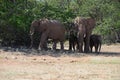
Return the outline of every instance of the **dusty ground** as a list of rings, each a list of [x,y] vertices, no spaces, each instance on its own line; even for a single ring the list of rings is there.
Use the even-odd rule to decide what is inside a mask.
[[[120,80],[120,44],[113,45],[104,45],[103,44],[101,53],[99,55],[94,53],[85,54],[85,53],[76,53],[58,52],[54,53],[47,51],[48,52],[43,51],[38,53],[38,52],[34,50],[28,51],[21,51],[17,50],[13,51],[9,50],[6,50],[3,48],[0,49],[0,80]]]

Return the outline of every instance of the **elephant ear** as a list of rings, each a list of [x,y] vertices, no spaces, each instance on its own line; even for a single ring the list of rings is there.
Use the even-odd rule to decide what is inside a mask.
[[[91,26],[91,28],[94,28],[96,24],[96,23],[95,19],[89,18],[87,19],[86,20],[88,25],[86,26]]]

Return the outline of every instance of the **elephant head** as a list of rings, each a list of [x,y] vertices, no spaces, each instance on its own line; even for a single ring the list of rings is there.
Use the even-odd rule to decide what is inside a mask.
[[[95,27],[95,20],[91,18],[86,18],[76,17],[74,21],[75,26],[77,33],[78,40],[79,44],[79,51],[82,52],[83,52],[83,41],[84,43],[84,52],[89,52],[89,48],[90,36],[94,27]]]
[[[31,41],[30,49],[31,47],[32,49],[33,43],[33,35],[35,31],[36,31],[39,26],[39,22],[40,24],[39,20],[34,20],[31,24],[30,30],[29,33]]]
[[[36,20],[32,21],[29,34],[31,39],[31,43],[30,48],[32,48],[33,44],[33,36],[34,32],[36,32],[41,33],[43,28],[42,28],[41,24],[46,23],[44,22],[48,20],[46,19],[38,19],[40,20]]]
[[[38,20],[34,20],[31,24],[30,31],[30,35],[33,35],[35,31],[40,32],[42,32],[43,28],[43,25],[45,28],[45,25],[42,24],[46,24],[48,21],[48,19],[40,19]]]
[[[30,35],[33,35],[35,30],[38,30],[35,28],[39,27],[39,22],[40,24],[39,20],[34,20],[31,24],[30,31]]]

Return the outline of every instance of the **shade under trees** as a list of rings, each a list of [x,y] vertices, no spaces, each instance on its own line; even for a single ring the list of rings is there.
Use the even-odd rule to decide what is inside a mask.
[[[96,27],[93,32],[94,33],[102,35],[104,40],[104,43],[111,43],[115,42],[120,41],[120,1],[118,0],[0,0],[0,44],[9,46],[16,45],[25,45],[25,46],[30,44],[29,41],[30,41],[29,34],[29,30],[31,22],[35,19],[43,18],[54,19],[60,20],[61,22],[66,23],[72,21],[76,16],[87,17],[93,17],[96,19],[97,23]],[[69,26],[64,26],[67,28],[69,28]]]

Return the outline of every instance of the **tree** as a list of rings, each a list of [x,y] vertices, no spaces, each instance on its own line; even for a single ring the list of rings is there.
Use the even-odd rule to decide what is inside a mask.
[[[21,45],[28,45],[29,43],[29,28],[31,24],[31,23],[34,19],[45,18],[51,19],[55,19],[59,20],[64,23],[67,23],[74,20],[73,19],[77,16],[86,17],[93,17],[96,19],[97,23],[96,27],[93,32],[93,33],[100,34],[104,37],[104,41],[107,42],[113,42],[120,41],[120,1],[118,0],[0,0],[0,42],[5,44],[7,45],[18,44],[18,43]],[[66,28],[69,28],[69,26],[66,26]]]

